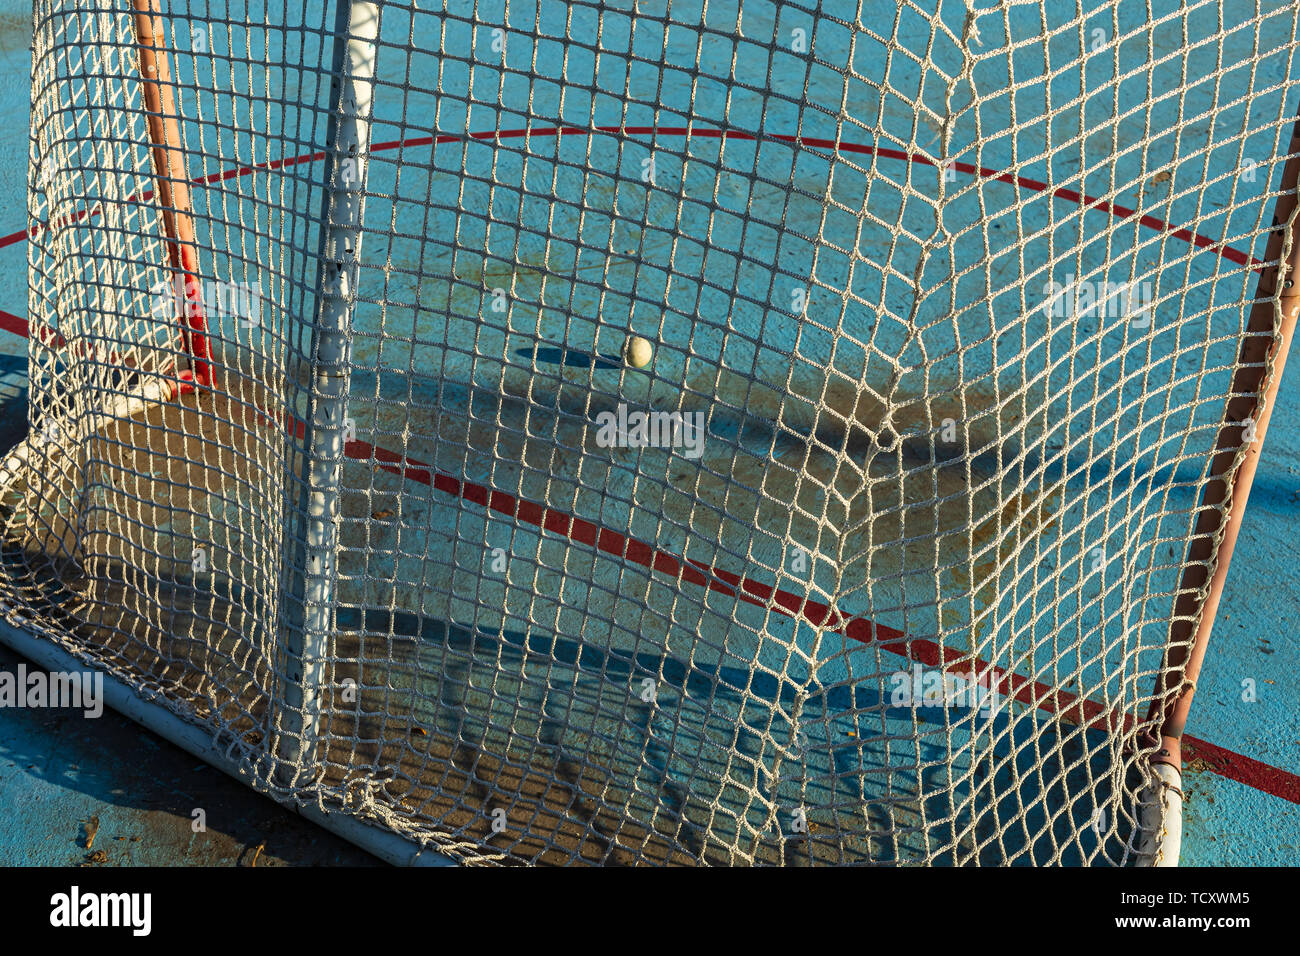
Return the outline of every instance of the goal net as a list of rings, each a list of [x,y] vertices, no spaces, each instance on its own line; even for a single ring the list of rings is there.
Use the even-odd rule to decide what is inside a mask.
[[[40,659],[103,670],[139,717],[281,801],[315,813],[387,854],[504,863],[1167,863],[1177,859],[1177,744],[1294,311],[1286,268],[1295,203],[1296,6],[1124,0],[821,4],[686,0],[574,2],[36,0],[32,77],[29,268],[30,434],[0,471],[0,602],[6,639]]]

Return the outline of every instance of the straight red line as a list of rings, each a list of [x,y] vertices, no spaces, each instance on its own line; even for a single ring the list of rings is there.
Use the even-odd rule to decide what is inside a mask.
[[[0,310],[0,330],[6,331],[24,338],[28,337],[28,322],[26,319],[4,310]]]
[[[621,558],[625,558],[663,574],[793,618],[800,618],[861,643],[877,642],[892,653],[932,667],[988,674],[1000,694],[1089,728],[1108,731],[1131,727],[1136,719],[1131,714],[1119,715],[1100,703],[985,662],[927,639],[909,638],[903,631],[859,617],[846,617],[827,605],[691,559],[683,560],[629,536],[535,502],[433,470],[429,464],[359,440],[348,442],[344,450],[348,458],[377,463],[382,469]],[[1219,775],[1300,805],[1300,776],[1194,737],[1184,736],[1185,762],[1198,757]],[[293,429],[300,432],[303,423],[297,422]]]
[[[858,617],[844,618],[826,605],[693,561],[685,562],[623,534],[510,495],[431,471],[429,466],[356,440],[344,449],[350,457],[384,462],[382,468],[679,579],[826,628],[860,642],[880,641],[885,649],[929,666],[976,666],[983,663],[927,640],[906,637],[902,631]],[[1201,758],[1221,775],[1300,804],[1299,776],[1191,736],[1183,738],[1188,759]],[[885,147],[818,138],[689,127],[599,126],[593,132],[620,135],[675,135],[744,140],[767,139],[807,147],[880,156],[933,167],[937,164],[926,156]],[[983,669],[997,678],[999,693],[1095,727],[1114,727],[1117,718],[1098,703],[1015,673],[985,665]],[[1053,196],[1122,219],[1132,218],[1137,211],[1096,197],[1003,171],[954,161],[955,170]],[[593,130],[565,126],[412,137],[372,145],[371,153],[461,141],[591,134]],[[1212,239],[1146,214],[1136,220],[1143,226],[1216,253],[1229,261],[1259,269],[1261,261]],[[193,180],[201,185],[243,177],[259,170],[277,170],[325,159],[320,151],[219,172]],[[0,329],[26,338],[28,321],[0,309]],[[29,238],[27,229],[0,238],[0,249]],[[75,221],[99,214],[96,207],[59,220]],[[150,190],[125,201],[148,201],[154,193]],[[36,223],[30,234],[47,227]]]
[[[1119,724],[1131,728],[1134,716],[1125,714],[1122,720],[1098,702],[978,660],[926,639],[910,638],[903,631],[859,617],[844,617],[827,605],[691,559],[682,560],[637,539],[537,503],[436,471],[428,464],[355,439],[345,444],[344,453],[352,459],[376,463],[384,470],[527,523],[641,565],[673,578],[828,629],[862,643],[878,642],[887,651],[928,666],[986,674],[996,682],[998,693],[1093,729],[1112,730]],[[1216,774],[1300,805],[1300,776],[1189,735],[1183,736],[1184,762],[1200,758]],[[286,413],[283,423],[300,439],[305,433],[305,423]],[[0,328],[26,324],[13,314],[0,311]],[[269,419],[261,417],[261,424],[270,425]]]
[[[1190,761],[1201,759],[1215,774],[1249,785],[1254,788],[1291,802],[1300,804],[1300,777],[1276,767],[1193,736],[1184,734],[1181,741],[1183,765],[1185,771]]]

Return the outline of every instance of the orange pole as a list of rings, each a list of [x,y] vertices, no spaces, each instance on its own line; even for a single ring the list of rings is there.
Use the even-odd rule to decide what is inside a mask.
[[[1300,118],[1293,129],[1265,258],[1271,263],[1261,272],[1217,442],[1208,485],[1204,492],[1178,594],[1157,693],[1147,717],[1160,723],[1160,747],[1152,761],[1181,767],[1180,744],[1264,440],[1300,309],[1300,230],[1292,220],[1297,204],[1296,188],[1300,175]],[[1254,427],[1253,441],[1245,441],[1251,422]]]
[[[144,101],[151,143],[152,163],[168,246],[170,265],[178,284],[178,319],[192,363],[192,377],[201,387],[212,383],[205,314],[203,309],[193,215],[184,153],[181,147],[180,125],[169,71],[165,30],[160,13],[159,0],[132,0]]]

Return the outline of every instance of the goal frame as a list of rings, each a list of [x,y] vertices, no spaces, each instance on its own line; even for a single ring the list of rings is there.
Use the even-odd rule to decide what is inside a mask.
[[[209,350],[190,190],[191,181],[188,175],[170,69],[168,40],[158,0],[132,0],[143,102],[151,141],[150,152],[155,184],[175,293],[169,299],[176,307],[176,316],[182,343],[192,366],[178,371],[178,395],[195,387],[210,387],[214,384]]]
[[[282,692],[274,702],[278,730],[275,750],[286,786],[310,777],[320,718],[322,663],[328,656],[340,470],[347,441],[348,337],[357,290],[377,46],[378,4],[372,0],[338,0],[325,197],[320,236],[321,272],[311,350],[311,401],[306,422],[304,487],[295,508],[304,530],[289,568],[291,601],[302,609],[288,630]],[[1296,118],[1276,200],[1265,265],[1260,274],[1216,442],[1208,482],[1201,498],[1194,534],[1187,547],[1164,658],[1148,719],[1160,728],[1150,740],[1154,796],[1142,813],[1162,812],[1167,828],[1163,845],[1145,851],[1153,865],[1176,864],[1181,833],[1181,741],[1194,696],[1300,310],[1300,241],[1297,188],[1300,178],[1300,117]],[[209,352],[188,177],[158,0],[133,0],[156,198],[161,211],[170,268],[186,288],[175,319],[190,369],[180,371],[176,389],[151,398],[165,402],[190,389],[220,389]],[[209,734],[158,705],[141,699],[126,683],[105,674],[108,705],[239,779],[247,781],[245,770],[215,749]],[[342,813],[330,813],[267,791],[271,797],[393,863],[450,864],[453,860]],[[8,644],[46,668],[65,669],[82,667],[68,652],[0,618],[0,633]],[[339,159],[356,157],[355,176],[341,178]],[[0,486],[13,474],[8,462],[0,471]]]
[[[305,477],[299,500],[288,503],[299,515],[303,532],[286,570],[289,611],[286,630],[283,692],[277,705],[281,714],[272,729],[281,780],[287,785],[312,778],[320,729],[322,688],[333,630],[332,601],[337,570],[339,495],[348,426],[349,342],[360,264],[378,36],[378,6],[371,0],[338,0],[327,138],[331,148],[326,159],[324,205],[321,225],[317,309],[312,333],[309,404],[304,433]]]

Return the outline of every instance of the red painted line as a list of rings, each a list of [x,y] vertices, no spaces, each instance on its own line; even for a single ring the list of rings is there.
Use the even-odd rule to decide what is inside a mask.
[[[344,452],[353,459],[374,460],[391,472],[671,576],[830,630],[860,642],[879,641],[886,650],[930,666],[982,671],[996,678],[999,693],[1089,727],[1114,728],[1118,718],[1098,703],[1013,672],[994,667],[928,640],[909,638],[901,631],[858,617],[845,617],[826,605],[693,561],[683,562],[640,541],[564,513],[431,470],[428,465],[358,441],[348,442]],[[761,135],[729,130],[686,127],[634,127],[602,126],[590,130],[577,127],[546,127],[413,137],[371,145],[371,153],[462,141],[574,135],[674,135],[743,140],[767,139],[799,146],[870,155],[937,167],[934,161],[921,155],[873,145],[788,135]],[[1221,775],[1300,804],[1300,776],[1189,736],[1184,746]],[[1123,219],[1133,218],[1137,211],[1096,197],[999,170],[954,161],[955,170],[1046,194]],[[1139,225],[1214,252],[1229,261],[1259,269],[1263,262],[1233,248],[1149,215],[1138,216]],[[199,186],[325,159],[325,153],[317,152],[219,172],[194,180]],[[0,311],[0,329],[23,336],[28,335],[28,323],[11,313]],[[29,238],[28,229],[0,237],[0,249]],[[59,222],[80,220],[100,213],[95,207]],[[137,201],[149,201],[153,191],[146,191]],[[299,421],[293,429],[300,434],[303,426]],[[32,233],[47,227],[35,224]]]
[[[1300,804],[1300,776],[1192,736],[1184,734],[1181,741],[1184,772],[1191,760],[1201,760],[1216,774],[1234,780],[1293,803]]]
[[[31,326],[28,320],[0,309],[0,330],[7,331],[22,338],[28,338],[35,334],[45,346],[63,350],[67,343],[62,336],[46,326],[41,325]],[[80,357],[88,356],[95,357],[95,350],[82,343],[76,354]],[[107,357],[107,362],[114,363],[120,360],[118,354],[110,351]]]
[[[909,638],[903,631],[859,617],[844,616],[829,606],[697,561],[680,559],[639,540],[537,503],[436,471],[428,464],[358,440],[346,444],[344,453],[353,459],[377,463],[382,469],[500,513],[694,585],[825,628],[861,643],[878,642],[884,650],[928,666],[984,676],[1003,695],[1072,723],[1103,731],[1132,727],[1135,715],[1119,715],[1100,703],[988,663],[925,639]],[[1184,761],[1200,757],[1216,774],[1300,805],[1300,776],[1190,736],[1184,738]],[[296,421],[292,430],[301,435],[305,426]]]
[[[557,126],[418,136],[372,144],[370,154],[455,142],[557,137],[572,135],[671,136],[780,142],[795,146],[882,157],[937,168],[938,164],[923,155],[875,145],[784,134],[757,134],[740,131],[698,127],[602,126],[589,127]],[[1063,187],[1052,188],[1046,183],[1000,170],[954,161],[951,168],[963,173],[1006,183],[1030,191],[1045,193],[1088,209],[1095,209],[1122,220],[1135,217],[1136,210]],[[1149,215],[1141,215],[1137,220],[1142,226],[1215,253],[1228,261],[1261,269],[1262,261],[1213,239]],[[273,171],[325,160],[325,151],[309,153],[230,169],[193,179],[195,185],[206,185],[250,175],[257,171]],[[29,230],[25,230],[0,237],[0,249],[29,237]],[[95,207],[63,218],[59,222],[71,222],[98,215],[99,209]],[[150,189],[138,197],[129,196],[123,202],[149,201],[153,194]],[[32,232],[47,228],[45,224],[34,224]]]
[[[356,439],[345,444],[344,453],[352,459],[377,464],[381,469],[613,555],[627,559],[665,575],[827,629],[861,643],[878,642],[883,649],[926,666],[977,675],[998,693],[1077,725],[1108,732],[1132,728],[1137,719],[1132,714],[1119,715],[1098,702],[1002,668],[926,639],[909,638],[903,631],[856,616],[844,616],[827,605],[692,559],[682,560],[630,536],[572,516],[564,512],[434,470],[429,464]],[[1186,734],[1183,739],[1184,766],[1198,757],[1216,774],[1300,805],[1300,776]],[[282,420],[292,435],[301,439],[306,434],[306,423],[287,412]],[[270,414],[257,415],[262,424],[270,426]]]
[[[939,168],[939,164],[925,156],[886,147],[812,137],[795,136],[783,134],[754,134],[736,131],[680,127],[597,127],[597,131],[630,135],[679,135],[752,141],[767,140],[782,142],[807,148],[817,148],[848,153],[874,155]],[[954,170],[988,179],[1004,182],[1029,191],[1049,193],[1054,197],[1075,203],[1086,209],[1097,209],[1119,219],[1127,219],[1136,215],[1136,210],[1063,187],[1051,188],[1047,183],[999,170],[953,160],[951,165]],[[1137,220],[1141,225],[1154,231],[1163,232],[1201,248],[1213,251],[1232,262],[1260,269],[1264,263],[1245,253],[1184,228],[1179,228],[1157,217],[1144,215]]]
[[[24,338],[28,337],[28,324],[27,320],[4,310],[0,310],[0,329]]]

